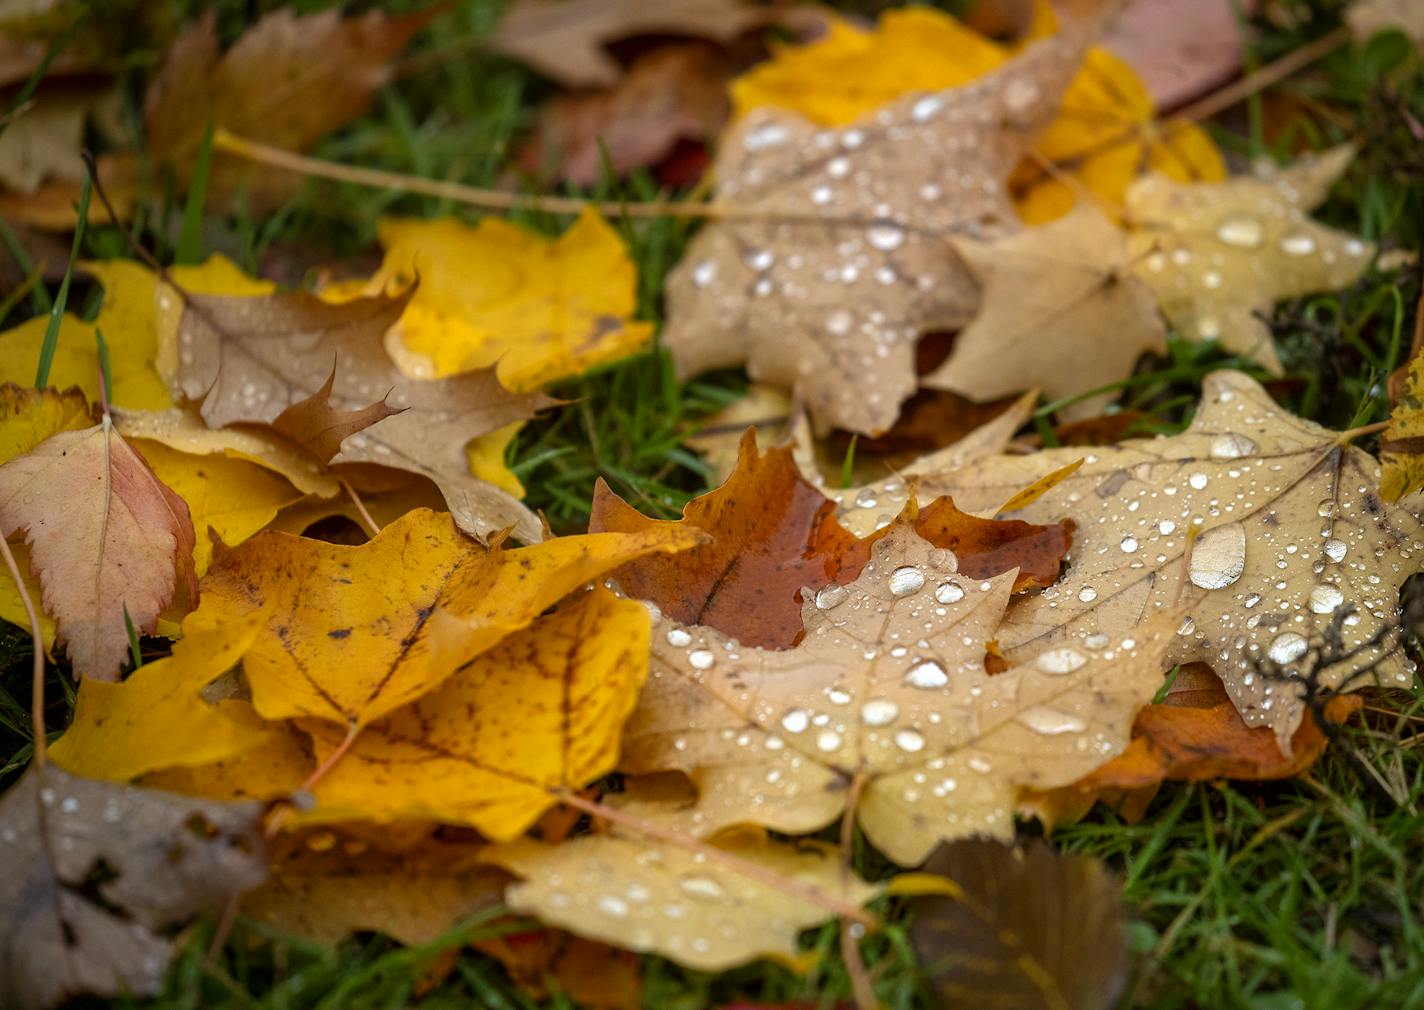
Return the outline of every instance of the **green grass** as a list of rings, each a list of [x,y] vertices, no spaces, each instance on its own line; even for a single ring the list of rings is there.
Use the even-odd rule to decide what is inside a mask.
[[[1381,775],[1387,790],[1361,778],[1336,744],[1305,781],[1166,786],[1139,823],[1125,824],[1106,808],[1053,834],[1055,844],[1104,858],[1123,876],[1137,966],[1129,1005],[1157,1010],[1346,1010],[1424,1006],[1424,697],[1418,691],[1374,700],[1368,723],[1341,736]],[[527,426],[511,450],[510,463],[558,531],[582,529],[594,480],[602,474],[626,498],[649,514],[676,515],[687,498],[706,489],[709,473],[682,442],[704,417],[738,397],[746,378],[730,371],[679,385],[664,354],[654,350],[552,390],[572,403]],[[1398,37],[1334,54],[1275,91],[1330,105],[1345,117],[1302,116],[1276,130],[1260,104],[1211,126],[1225,148],[1243,155],[1285,157],[1356,136],[1363,141],[1359,161],[1318,216],[1394,248],[1416,248],[1424,228],[1424,155],[1405,114],[1424,120],[1424,73]],[[506,169],[514,143],[552,89],[513,63],[476,52],[403,78],[383,92],[371,113],[323,143],[324,157],[477,185],[492,185]],[[165,998],[141,1005],[155,1008],[242,1007],[300,1010],[407,1006],[442,952],[509,926],[482,919],[463,924],[432,945],[404,949],[378,936],[362,936],[331,950],[241,920],[216,965],[203,964],[212,923],[196,926]],[[1383,381],[1406,357],[1421,283],[1417,268],[1371,274],[1350,290],[1279,305],[1271,320],[1288,372],[1272,389],[1291,409],[1337,429],[1368,424],[1388,413]],[[221,250],[252,270],[280,263],[314,266],[369,252],[379,215],[464,212],[431,199],[314,182],[273,215],[198,218],[176,192],[141,216],[139,238],[163,259]],[[714,977],[646,958],[646,1006],[689,1009],[738,1000],[807,1000],[824,1007],[851,997],[831,926],[804,937],[824,957],[805,977],[765,962]],[[1177,431],[1190,417],[1202,376],[1216,367],[1250,367],[1210,346],[1173,340],[1166,358],[1147,361],[1117,389],[1123,407],[1147,412],[1149,431]],[[28,635],[0,626],[0,787],[12,785],[29,752]],[[566,998],[536,1003],[517,992],[495,961],[466,949],[418,1004],[423,1007],[567,1007]],[[903,909],[886,904],[887,928],[864,942],[879,994],[890,1008],[932,1007],[908,946]],[[617,221],[640,269],[640,316],[658,321],[662,283],[692,228],[686,221]],[[1252,59],[1263,64],[1338,25],[1341,5],[1334,0],[1274,4],[1295,18],[1291,28],[1261,21]],[[488,0],[457,4],[420,37],[412,56],[447,50],[490,29],[501,5]],[[127,122],[141,122],[141,72],[160,55],[135,45],[126,61]],[[50,678],[47,715],[51,729],[66,725],[74,690],[58,670]],[[641,200],[658,195],[654,183],[642,177],[597,187],[592,198]],[[220,28],[230,40],[251,11],[278,5],[231,0],[221,6]],[[127,255],[122,236],[100,227],[84,237],[87,256]],[[41,290],[5,306],[7,327],[48,308],[49,298]],[[567,220],[526,212],[519,219],[554,232]],[[76,280],[74,304],[92,313],[95,294]],[[883,874],[884,862],[860,847],[859,869]],[[186,0],[187,14],[209,5]]]

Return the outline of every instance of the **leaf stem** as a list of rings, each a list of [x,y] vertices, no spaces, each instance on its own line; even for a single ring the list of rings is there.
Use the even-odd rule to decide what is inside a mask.
[[[878,919],[860,906],[828,894],[817,888],[792,881],[764,867],[704,841],[622,810],[588,799],[570,790],[554,790],[554,794],[564,804],[594,816],[622,826],[638,833],[702,856],[734,873],[845,919],[862,924],[867,929],[879,927]]]
[[[353,486],[345,479],[337,475],[338,481],[351,500],[363,526],[372,538],[379,536],[381,529],[364,505],[363,501]]]

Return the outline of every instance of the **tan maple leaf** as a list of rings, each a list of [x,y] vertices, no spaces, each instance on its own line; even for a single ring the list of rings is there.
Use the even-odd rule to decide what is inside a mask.
[[[534,516],[509,493],[470,475],[464,446],[476,437],[525,418],[552,401],[536,394],[508,394],[490,368],[436,380],[412,379],[403,374],[384,350],[385,334],[404,309],[406,297],[375,296],[332,305],[303,292],[252,297],[187,295],[180,299],[168,291],[160,332],[159,370],[169,372],[172,385],[188,398],[201,401],[201,414],[210,426],[220,427],[237,422],[273,422],[292,406],[318,396],[330,376],[329,406],[339,410],[360,411],[382,401],[401,411],[345,437],[332,463],[372,463],[423,475],[438,484],[460,528],[480,538],[512,526],[520,538],[537,542],[543,531]]]
[[[841,130],[824,130],[790,112],[764,109],[751,113],[723,142],[717,161],[718,201],[737,209],[738,219],[712,223],[702,230],[669,280],[666,343],[683,375],[744,363],[753,379],[796,388],[819,425],[873,433],[887,428],[915,386],[915,339],[927,328],[954,328],[970,321],[979,305],[978,286],[949,241],[950,235],[998,235],[1013,229],[1016,218],[1003,182],[1022,155],[1034,130],[1049,119],[1083,52],[1086,29],[1078,28],[1034,45],[1000,70],[964,87],[904,96]]]
[[[1128,376],[1141,353],[1165,351],[1165,333],[1153,291],[1130,273],[1126,235],[1098,210],[1084,201],[1066,216],[1043,226],[1025,229],[989,242],[961,240],[956,247],[984,284],[982,307],[973,321],[957,335],[950,357],[922,381],[982,402],[1037,386],[1052,400],[1084,393]],[[1070,418],[1098,415],[1109,397],[1102,395],[1073,404],[1062,412]]]
[[[24,529],[32,564],[42,583],[44,611],[56,620],[58,638],[65,643],[77,675],[116,681],[129,650],[127,621],[140,631],[153,632],[160,612],[173,600],[179,572],[185,578],[190,601],[198,598],[193,562],[194,533],[186,503],[159,480],[147,463],[114,429],[107,415],[100,424],[81,430],[62,431],[0,467],[0,536]]]
[[[1274,372],[1281,368],[1269,327],[1256,314],[1269,313],[1276,300],[1346,287],[1361,277],[1373,254],[1373,246],[1347,233],[1314,223],[1307,214],[1322,202],[1353,159],[1354,148],[1341,145],[1282,170],[1266,167],[1254,175],[1233,177],[1217,183],[1182,184],[1156,174],[1138,181],[1128,191],[1129,246],[1138,276],[1154,290],[1169,321],[1189,339],[1217,339],[1231,352],[1252,356]]]
[[[1173,661],[1203,660],[1215,669],[1248,726],[1271,725],[1286,755],[1303,710],[1297,685],[1272,683],[1258,672],[1263,655],[1296,671],[1309,661],[1323,629],[1345,605],[1357,608],[1343,629],[1347,646],[1365,642],[1399,617],[1398,590],[1424,558],[1424,527],[1417,498],[1398,506],[1384,503],[1377,492],[1381,467],[1369,454],[1343,443],[1338,434],[1280,408],[1260,385],[1241,372],[1219,371],[1207,377],[1200,406],[1189,428],[1179,435],[1092,448],[1075,447],[977,461],[974,466],[923,476],[919,494],[950,494],[968,511],[996,510],[1014,491],[1080,458],[1084,464],[1014,516],[1072,518],[1077,526],[1067,574],[1037,597],[1015,602],[998,636],[1011,660],[1063,644],[1078,647],[1124,633],[1159,610],[1187,609],[1171,655]],[[876,509],[851,508],[841,518],[853,531],[874,528],[882,511],[906,497],[903,488],[888,490],[881,484]],[[1322,687],[1344,685],[1356,671],[1381,658],[1376,648],[1325,672]],[[1398,653],[1383,660],[1377,673],[1384,683],[1407,686],[1413,664]]]
[[[954,555],[921,539],[903,519],[889,530],[855,583],[811,591],[802,611],[807,633],[796,647],[784,650],[746,648],[711,628],[683,626],[665,619],[654,631],[651,675],[624,735],[623,769],[635,773],[685,771],[699,788],[697,805],[672,815],[683,828],[704,834],[744,821],[795,834],[819,829],[843,813],[851,797],[859,797],[855,814],[869,839],[898,864],[920,863],[939,841],[981,833],[1010,836],[1017,790],[1049,781],[1069,783],[1125,748],[1134,716],[1160,686],[1169,629],[1159,623],[1113,641],[1051,649],[995,677],[983,667],[988,643],[998,636],[1014,580],[1012,571],[982,582],[959,575]]]

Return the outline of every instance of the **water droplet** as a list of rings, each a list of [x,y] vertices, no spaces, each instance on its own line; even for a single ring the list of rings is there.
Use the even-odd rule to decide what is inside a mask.
[[[1270,659],[1279,664],[1287,664],[1303,656],[1308,651],[1308,642],[1301,634],[1294,632],[1284,632],[1276,637],[1271,643],[1268,649],[1268,655]]]
[[[1139,545],[1137,539],[1130,535],[1122,538],[1120,542],[1120,549],[1126,553],[1133,553],[1137,551]]]
[[[775,255],[769,250],[753,250],[746,255],[745,261],[749,267],[757,271],[764,271],[770,268],[775,262]]]
[[[860,491],[854,500],[855,506],[859,508],[873,508],[878,504],[878,500],[874,491],[868,487]]]
[[[912,666],[906,674],[904,680],[907,685],[923,689],[932,689],[944,687],[948,684],[949,680],[946,670],[940,663],[933,659],[925,659]]]
[[[1100,651],[1104,649],[1109,645],[1111,640],[1108,635],[1101,633],[1096,633],[1086,637],[1084,641],[1085,646],[1091,650],[1096,651]]]
[[[808,727],[810,722],[810,715],[808,711],[797,707],[787,712],[781,720],[781,725],[788,733],[803,733]]]
[[[1260,594],[1256,593],[1250,593],[1245,597],[1244,602],[1245,607],[1249,609],[1254,607],[1259,604],[1262,598]]]
[[[826,168],[827,174],[834,178],[838,179],[846,177],[850,171],[850,163],[848,159],[844,157],[837,157],[830,160],[827,164]]]
[[[836,751],[842,746],[842,738],[837,732],[827,729],[819,732],[816,739],[816,745],[819,750],[829,753]]]
[[[1327,584],[1320,584],[1313,588],[1310,595],[1310,606],[1312,611],[1317,614],[1326,614],[1333,613],[1343,602],[1343,595],[1338,587]]]
[[[721,884],[710,876],[698,875],[683,876],[679,881],[679,887],[682,891],[690,896],[704,900],[719,900],[726,897],[726,893]]]
[[[1257,248],[1262,244],[1264,237],[1264,227],[1258,219],[1241,216],[1228,218],[1219,225],[1216,233],[1219,240],[1227,244],[1241,248]]]
[[[839,309],[828,317],[826,325],[827,330],[833,335],[842,336],[850,332],[854,321],[850,313]]]
[[[1081,602],[1090,603],[1096,600],[1098,594],[1096,588],[1089,586],[1085,586],[1078,592],[1078,598]]]
[[[744,148],[748,151],[758,151],[777,146],[785,142],[789,136],[789,131],[783,124],[771,123],[762,126],[748,133],[744,139]]]
[[[917,752],[923,749],[925,745],[925,738],[917,731],[910,729],[904,729],[895,734],[895,744],[901,749],[909,753]]]
[[[1210,454],[1213,459],[1234,459],[1253,455],[1258,449],[1257,444],[1249,438],[1238,433],[1226,433],[1218,436],[1212,443],[1210,449]]]
[[[891,251],[898,248],[903,244],[905,236],[903,229],[896,225],[889,223],[874,224],[867,230],[866,237],[871,246],[882,251]]]
[[[917,122],[925,122],[939,112],[945,102],[940,94],[930,94],[916,101],[911,108],[911,118]]]
[[[1080,732],[1086,728],[1086,724],[1081,718],[1058,710],[1043,706],[1034,706],[1021,711],[1016,718],[1023,725],[1035,732],[1046,735],[1056,735],[1072,732]]]
[[[1189,615],[1183,619],[1178,628],[1176,634],[1185,638],[1195,633],[1196,628],[1194,619]]]
[[[1175,531],[1176,525],[1174,521],[1170,520],[1161,520],[1158,525],[1159,532],[1164,535],[1168,535]]]
[[[704,288],[712,284],[716,279],[718,271],[717,262],[710,260],[705,260],[698,263],[692,271],[692,278],[694,285],[700,288]]]
[[[915,593],[923,587],[925,580],[923,572],[919,568],[912,566],[903,566],[894,570],[889,577],[889,590],[894,597],[902,597]]]
[[[1323,550],[1327,557],[1333,562],[1338,563],[1342,561],[1346,555],[1347,551],[1347,544],[1342,540],[1335,538],[1331,538],[1324,543]]]
[[[843,689],[836,687],[832,687],[825,690],[826,697],[834,704],[839,705],[843,705],[847,704],[851,701],[852,695]],[[875,653],[872,651],[865,657],[867,660],[874,658]]]
[[[688,662],[694,669],[701,670],[706,670],[712,667],[715,662],[715,656],[710,650],[704,649],[697,649],[688,654]]]
[[[963,598],[965,594],[963,589],[956,583],[947,581],[939,585],[935,591],[935,598],[939,603],[948,604],[957,602]]]
[[[1312,236],[1302,233],[1296,233],[1285,236],[1280,243],[1282,251],[1289,255],[1302,256],[1312,254],[1316,249],[1316,242]]]
[[[1004,100],[1010,111],[1017,114],[1025,111],[1039,98],[1039,88],[1033,81],[1025,78],[1015,78],[1009,82],[1004,92]]]
[[[692,637],[688,631],[682,628],[674,627],[668,630],[666,634],[666,639],[669,645],[679,648],[685,647],[691,643]]]
[[[1039,655],[1035,662],[1037,667],[1044,672],[1052,674],[1065,674],[1070,673],[1084,665],[1087,661],[1087,657],[1070,648],[1065,647],[1049,650]]]
[[[599,911],[610,916],[621,917],[626,916],[628,912],[628,905],[623,899],[610,895],[601,895],[596,902],[596,906]]]
[[[884,698],[876,698],[866,702],[861,709],[861,719],[867,726],[883,726],[893,722],[898,714],[898,707],[894,702]]]
[[[1222,277],[1220,273],[1213,270],[1209,270],[1204,273],[1201,279],[1204,286],[1209,289],[1214,290],[1220,287],[1222,283]]]
[[[1195,472],[1189,476],[1188,482],[1191,487],[1196,490],[1201,490],[1206,487],[1209,479],[1205,473]]]
[[[851,595],[846,587],[838,585],[829,585],[818,591],[815,597],[815,604],[818,609],[824,611],[833,609],[843,603]]]
[[[1229,586],[1239,579],[1245,568],[1246,539],[1244,526],[1239,522],[1211,528],[1199,536],[1192,550],[1188,565],[1189,580],[1195,585],[1203,589],[1214,590]]]

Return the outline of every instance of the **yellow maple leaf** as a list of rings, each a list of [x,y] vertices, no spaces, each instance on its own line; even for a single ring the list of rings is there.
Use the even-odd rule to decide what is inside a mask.
[[[268,531],[231,550],[219,550],[202,585],[202,604],[184,623],[185,634],[270,606],[272,615],[244,658],[244,669],[258,713],[269,720],[308,717],[364,726],[432,691],[481,652],[534,620],[543,610],[580,585],[633,558],[654,551],[677,551],[701,542],[701,535],[666,528],[635,535],[599,534],[558,538],[527,548],[484,547],[460,533],[448,514],[421,509],[408,513],[360,548],[331,544]]]
[[[245,701],[234,699],[210,702],[203,698],[203,689],[235,664],[255,637],[265,615],[257,613],[212,630],[198,632],[176,644],[172,655],[142,666],[120,684],[86,678],[81,681],[73,721],[62,737],[51,746],[50,753],[57,764],[73,774],[123,783],[155,770],[203,765],[220,761],[265,743],[270,733]]]
[[[95,331],[101,332],[108,343],[112,381],[110,404],[133,409],[161,410],[173,406],[173,399],[155,367],[157,348],[157,277],[146,267],[130,260],[113,260],[87,263],[82,268],[104,286],[104,299],[97,317],[91,324],[67,313],[62,319],[49,382],[54,388],[79,387],[92,402],[99,399],[99,364]],[[274,290],[272,283],[250,279],[226,258],[216,255],[200,266],[171,268],[174,280],[188,291],[210,294],[262,294]],[[49,317],[41,315],[0,335],[0,380],[32,385]]]
[[[341,301],[357,293],[376,294],[418,281],[417,289],[394,329],[422,374],[439,378],[495,365],[500,382],[511,391],[529,391],[639,350],[651,336],[652,324],[630,320],[636,305],[636,269],[616,231],[590,208],[561,237],[551,240],[498,218],[485,218],[473,227],[455,219],[384,219],[378,231],[386,253],[381,269],[359,288],[349,283],[328,288],[324,297]]]
[[[504,639],[451,677],[441,687],[367,728],[314,789],[318,806],[306,820],[362,818],[385,821],[427,818],[471,825],[493,840],[508,841],[518,837],[558,800],[559,790],[576,790],[614,770],[620,736],[647,672],[650,625],[648,609],[599,587]],[[327,723],[305,722],[321,761],[342,744],[342,729]]]
[[[266,527],[282,508],[303,499],[304,495],[281,477],[253,463],[219,454],[194,455],[177,451],[159,441],[134,440],[134,446],[161,480],[187,503],[196,535],[194,561],[196,573],[201,577],[208,569],[213,551],[209,528],[227,545],[232,546],[244,541]]]
[[[1382,469],[1380,484],[1381,494],[1386,501],[1393,502],[1424,487],[1424,354],[1415,357],[1404,373],[1403,386],[1381,439],[1380,458]]]
[[[835,21],[825,37],[806,46],[786,48],[730,85],[738,115],[766,105],[787,108],[822,126],[846,126],[891,101],[912,91],[937,91],[962,85],[1001,67],[1013,53],[945,14],[925,7],[884,13],[874,31],[865,31],[843,21]],[[1058,117],[1043,133],[1011,181],[1017,208],[1026,223],[1039,224],[1064,215],[1074,204],[1080,186],[1098,195],[1113,209],[1121,205],[1129,183],[1148,170],[1182,181],[1216,181],[1226,174],[1220,153],[1205,131],[1190,123],[1154,124],[1156,109],[1146,88],[1129,65],[1104,49],[1089,49],[1081,70],[1064,94]],[[1030,39],[1050,34],[1058,28],[1050,9],[1040,4]]]

